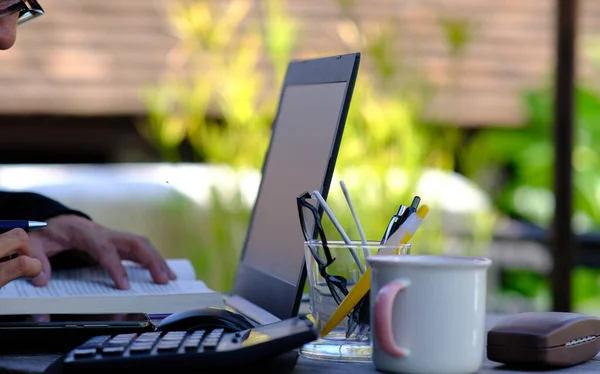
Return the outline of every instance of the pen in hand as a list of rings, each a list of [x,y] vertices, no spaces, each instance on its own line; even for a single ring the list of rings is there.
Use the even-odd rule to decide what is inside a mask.
[[[25,220],[0,220],[0,234],[5,233],[14,229],[20,228],[27,232],[43,228],[47,226],[46,222],[31,221]]]
[[[46,222],[31,221],[23,220],[0,220],[0,234],[2,234],[18,228],[22,229],[27,232],[43,228],[47,226]],[[12,260],[20,255],[19,253],[13,253],[1,258],[0,259],[0,263],[8,262],[8,261]]]
[[[9,261],[14,259],[18,257],[19,255],[18,253],[14,253],[7,256],[0,258],[0,263],[8,262]]]

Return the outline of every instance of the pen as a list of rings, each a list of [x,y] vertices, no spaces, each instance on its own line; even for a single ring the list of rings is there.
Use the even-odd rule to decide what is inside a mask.
[[[401,219],[406,209],[406,207],[402,204],[401,204],[396,214],[392,216],[380,243],[382,245],[386,243],[389,238],[397,228],[395,230],[395,227],[399,224],[397,224]]]
[[[352,310],[369,291],[371,283],[371,269],[369,266],[363,275],[359,279],[339,305],[326,323],[321,332],[321,337],[324,337],[332,331]]]
[[[394,233],[384,244],[388,244],[397,247],[394,252],[397,256],[400,251],[400,245],[409,242],[419,228],[429,211],[429,207],[426,205],[422,205],[416,212],[412,214],[396,229]],[[363,324],[368,324],[369,318],[370,318],[369,314],[370,302],[368,292],[368,290],[364,297],[363,305],[360,306],[359,319]],[[412,207],[416,206],[418,203],[413,202]],[[353,332],[349,330],[350,333]]]
[[[0,263],[6,262],[11,260],[19,256],[19,254],[15,253],[14,253],[7,256],[0,258]]]
[[[326,323],[321,332],[321,337],[323,337],[330,333],[352,310],[369,291],[371,283],[371,269],[369,266],[363,275],[359,279],[346,296],[339,305]],[[417,225],[413,225],[412,229],[408,235],[404,235],[399,244],[406,244],[414,235],[420,224],[429,211],[429,207],[427,205],[423,205],[413,216],[417,216],[421,222]]]
[[[393,234],[410,216],[416,212],[418,207],[421,200],[420,196],[415,196],[411,204],[403,213],[401,219],[397,222],[396,226],[392,229],[392,233],[389,235],[393,235]]]
[[[10,231],[14,229],[21,228],[27,232],[43,228],[47,226],[46,222],[31,221],[23,220],[0,220],[0,233],[4,233]]]
[[[429,211],[429,207],[427,205],[423,205],[414,213],[406,219],[406,220],[395,233],[391,236],[386,244],[394,245],[393,246],[408,242],[419,228],[427,215]],[[398,254],[399,249],[397,247],[396,254]]]

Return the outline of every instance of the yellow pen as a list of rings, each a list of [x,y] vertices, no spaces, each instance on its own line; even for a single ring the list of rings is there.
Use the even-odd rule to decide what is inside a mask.
[[[350,312],[367,293],[370,289],[371,275],[371,270],[369,266],[354,286],[336,309],[321,331],[321,337],[324,337],[332,331]]]
[[[336,309],[321,331],[321,337],[324,337],[332,331],[352,310],[358,303],[370,290],[371,278],[371,270],[369,266],[359,279],[355,285]],[[419,227],[422,221],[429,211],[429,207],[427,205],[423,205],[417,212],[415,215],[419,218],[415,225],[413,223],[410,232],[407,231],[400,243],[400,245],[408,243]],[[400,231],[405,226],[404,223],[398,231]],[[398,253],[399,248],[396,252]]]

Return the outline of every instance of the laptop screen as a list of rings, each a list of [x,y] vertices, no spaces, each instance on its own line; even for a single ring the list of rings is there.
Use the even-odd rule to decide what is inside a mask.
[[[277,127],[272,139],[272,143],[264,169],[261,191],[255,204],[255,218],[248,236],[244,263],[256,269],[293,284],[298,282],[298,264],[302,264],[304,236],[300,227],[295,197],[304,191],[321,190],[338,127],[338,122],[343,106],[347,82],[290,86],[285,88],[282,96]]]
[[[262,178],[249,225],[229,304],[240,302],[254,305],[280,319],[292,317],[297,312],[302,294],[306,272],[304,262],[304,238],[298,216],[296,197],[304,191],[319,190],[326,199],[339,148],[360,59],[358,53],[317,59],[291,62],[288,68],[282,91],[269,147],[262,170]]]

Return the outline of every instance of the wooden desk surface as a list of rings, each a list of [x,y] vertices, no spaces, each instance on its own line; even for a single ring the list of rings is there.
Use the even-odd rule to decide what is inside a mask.
[[[346,374],[349,372],[360,374],[365,373],[378,373],[372,364],[355,364],[318,361],[299,357],[295,366],[291,369],[283,370],[283,372],[294,374],[310,374],[314,373],[337,374]],[[0,373],[42,373],[60,356],[54,355],[32,355],[22,356],[0,355]],[[600,354],[593,359],[581,365],[563,369],[550,371],[535,371],[536,374],[550,373],[555,374],[572,373],[572,374],[595,373],[600,372]],[[482,368],[478,371],[479,374],[500,373],[511,373],[518,374],[531,372],[511,370],[505,368],[501,365],[490,361],[486,359],[483,364]],[[490,329],[500,316],[490,314],[487,318],[487,328]]]

